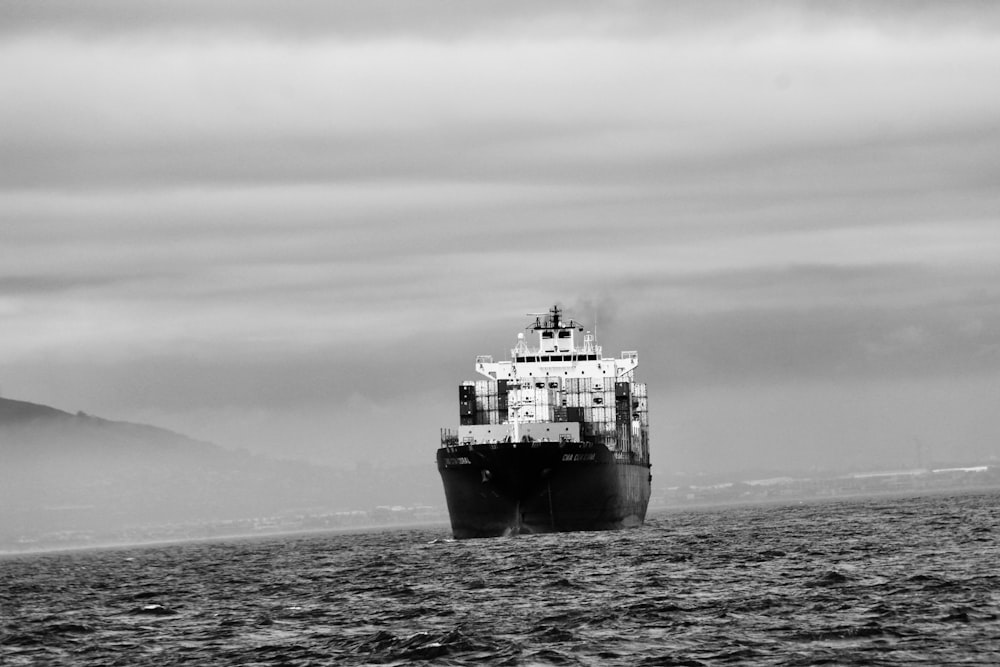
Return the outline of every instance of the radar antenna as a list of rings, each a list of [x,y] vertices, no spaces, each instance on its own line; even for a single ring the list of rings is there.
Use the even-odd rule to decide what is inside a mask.
[[[530,312],[526,315],[530,317],[535,317],[535,322],[525,329],[537,330],[544,329],[560,329],[577,328],[580,332],[584,331],[584,327],[578,322],[572,319],[567,322],[562,321],[561,316],[563,311],[558,305],[554,305],[551,309],[546,312]],[[542,317],[547,318],[543,324]]]

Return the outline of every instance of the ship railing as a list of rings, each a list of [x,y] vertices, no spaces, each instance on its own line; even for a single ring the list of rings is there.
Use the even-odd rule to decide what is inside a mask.
[[[478,355],[476,358],[476,364],[492,364],[494,361],[492,355]]]
[[[638,356],[638,351],[621,351],[621,359],[630,360],[637,360]]]
[[[458,446],[458,431],[450,428],[441,428],[441,447]]]

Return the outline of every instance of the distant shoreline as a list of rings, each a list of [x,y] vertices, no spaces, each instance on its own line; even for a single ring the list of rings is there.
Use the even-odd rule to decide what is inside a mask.
[[[729,507],[766,506],[774,506],[808,504],[821,504],[843,500],[857,500],[862,499],[926,497],[944,495],[974,495],[994,493],[1000,493],[1000,485],[959,486],[918,489],[865,490],[854,493],[829,496],[794,496],[767,498],[705,500],[697,502],[670,504],[650,505],[649,513],[676,513],[691,510],[723,509]]]
[[[262,540],[279,537],[290,537],[328,534],[371,533],[389,530],[422,529],[439,527],[446,530],[450,528],[446,522],[430,522],[408,523],[397,523],[290,530],[278,530],[271,532],[220,534],[209,536],[195,536],[164,539],[155,539],[131,542],[96,542],[92,544],[64,545],[38,549],[10,550],[0,546],[0,559],[28,555],[45,555],[63,553],[75,553],[85,551],[122,549],[213,542]]]

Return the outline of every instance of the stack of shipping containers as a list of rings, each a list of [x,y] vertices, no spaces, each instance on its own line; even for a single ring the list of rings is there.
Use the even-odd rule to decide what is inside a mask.
[[[499,417],[499,405],[498,384],[496,381],[484,380],[477,380],[475,383],[475,424],[499,424],[501,421]]]
[[[632,383],[632,438],[633,448],[643,459],[648,460],[649,453],[648,440],[648,420],[647,389],[645,383]]]
[[[512,422],[515,418],[522,423],[549,422],[559,421],[562,410],[562,404],[559,380],[545,378],[523,382],[509,391],[507,420]]]
[[[581,435],[591,441],[599,442],[614,450],[615,446],[615,384],[612,379],[600,378],[566,378],[565,383],[565,397],[568,421],[581,421]]]
[[[475,424],[476,412],[476,392],[475,383],[471,381],[465,381],[459,388],[460,425],[471,425]]]
[[[464,425],[483,425],[504,423],[508,418],[508,404],[509,396],[507,380],[494,381],[490,380],[465,381],[460,387],[460,422]]]
[[[567,421],[581,423],[581,435],[585,440],[602,444],[614,451],[631,453],[644,459],[648,456],[648,421],[646,383],[615,382],[614,378],[552,378],[535,378],[518,384],[506,381],[481,380],[464,382],[460,387],[460,423],[464,425],[510,423],[516,418],[521,423]]]

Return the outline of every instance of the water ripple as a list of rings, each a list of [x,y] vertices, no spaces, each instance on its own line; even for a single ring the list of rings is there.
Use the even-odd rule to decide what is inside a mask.
[[[320,664],[683,665],[745,664],[796,665],[995,664],[1000,645],[999,494],[974,494],[678,511],[654,515],[644,529],[612,533],[582,533],[454,542],[444,528],[366,533],[328,534],[0,558],[0,664],[159,665],[165,664],[314,665]]]

